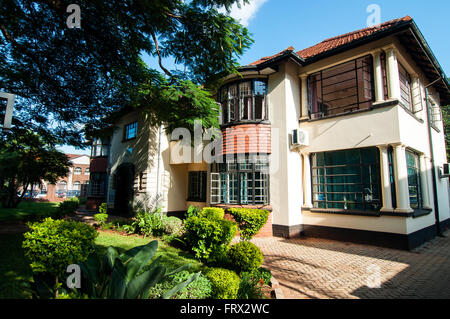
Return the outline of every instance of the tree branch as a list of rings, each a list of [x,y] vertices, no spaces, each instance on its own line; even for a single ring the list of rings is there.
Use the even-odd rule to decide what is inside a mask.
[[[161,51],[160,53],[158,42],[155,33],[151,30],[150,32],[152,36],[153,40],[155,44],[155,46],[156,52],[158,56],[158,60],[160,68],[164,71],[164,73],[170,77],[172,77],[173,76],[171,72],[166,69],[162,64],[162,62]]]

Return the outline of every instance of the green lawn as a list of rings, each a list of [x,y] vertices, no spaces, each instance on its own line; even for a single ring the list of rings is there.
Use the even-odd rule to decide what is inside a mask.
[[[30,298],[30,294],[25,291],[21,286],[21,281],[29,281],[32,277],[31,270],[23,254],[22,246],[23,234],[10,234],[6,235],[0,234],[0,250],[2,253],[0,256],[0,298]],[[187,263],[192,263],[191,271],[197,271],[201,269],[202,265],[199,261],[194,260],[192,256],[176,248],[170,246],[159,240],[159,246],[155,258],[161,255],[161,262],[167,267],[169,271]],[[121,252],[139,245],[143,245],[155,239],[133,236],[124,236],[119,234],[104,232],[100,232],[96,242],[101,251],[106,251],[107,247],[112,246],[117,248]]]
[[[4,221],[25,220],[31,217],[43,215],[50,216],[55,213],[59,204],[58,202],[36,202],[22,201],[17,208],[0,208],[0,221]]]

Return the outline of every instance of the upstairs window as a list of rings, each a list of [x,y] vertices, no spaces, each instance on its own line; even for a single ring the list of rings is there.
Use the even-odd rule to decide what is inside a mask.
[[[400,88],[400,101],[399,101],[403,106],[404,107],[411,111],[413,111],[412,107],[412,103],[411,84],[412,82],[410,74],[407,71],[403,66],[402,64],[398,63],[399,72]]]
[[[239,82],[235,82],[223,86],[219,92],[219,101],[221,105],[222,113],[222,124],[226,124],[235,122],[264,120],[268,120],[267,113],[266,97],[267,91],[267,82],[262,80],[244,80]]]
[[[131,123],[126,125],[124,128],[124,140],[127,141],[133,139],[137,137],[137,131],[138,125],[137,121]]]
[[[82,171],[82,168],[78,167],[77,166],[74,170],[74,174],[77,175],[81,175]]]
[[[374,94],[372,57],[369,55],[312,74],[308,77],[309,93],[309,108],[310,118],[314,119],[357,111],[357,110],[368,109],[372,106]]]
[[[96,138],[93,140],[91,152],[91,157],[104,157],[108,156],[109,150],[109,139],[102,139]]]
[[[89,168],[85,168],[85,175],[89,175],[90,173],[90,172]]]

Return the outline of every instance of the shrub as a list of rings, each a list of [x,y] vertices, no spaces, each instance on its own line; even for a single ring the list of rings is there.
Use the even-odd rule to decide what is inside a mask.
[[[80,197],[79,200],[79,204],[82,205],[86,205],[87,201],[87,198],[85,197]]]
[[[137,231],[141,233],[145,236],[149,235],[160,236],[164,233],[163,222],[163,215],[160,207],[153,212],[137,211],[136,215],[133,219],[132,225]]]
[[[94,215],[94,220],[100,224],[100,225],[104,225],[108,218],[108,214],[104,213],[99,213]]]
[[[265,285],[269,285],[272,277],[271,271],[269,269],[262,267],[261,267],[252,272],[252,274],[253,276],[258,278],[258,279],[263,281]]]
[[[81,288],[83,293],[85,293],[91,298],[128,299],[148,298],[151,289],[154,285],[163,281],[172,274],[177,273],[182,270],[179,268],[170,273],[167,272],[167,268],[161,263],[159,258],[154,258],[159,242],[155,240],[145,245],[139,246],[130,249],[121,254],[113,247],[109,247],[105,255],[99,255],[97,251],[88,258],[86,262],[79,264],[85,281]],[[187,286],[194,281],[200,276],[200,272],[186,276],[186,280],[181,280],[172,288],[162,294],[160,298],[169,298]],[[183,265],[184,268],[189,265]]]
[[[234,272],[230,270],[221,268],[211,268],[206,274],[206,276],[210,281],[212,285],[212,297],[216,299],[236,299],[238,292],[239,288],[240,280],[239,276]]]
[[[59,202],[58,211],[58,215],[61,216],[62,216],[75,213],[79,205],[79,201],[77,197],[73,197],[73,198],[64,201],[60,203]]]
[[[108,208],[107,203],[102,203],[99,207],[99,213],[106,214],[107,214]]]
[[[232,208],[228,210],[238,224],[240,237],[245,240],[250,240],[253,236],[257,234],[262,227],[266,224],[269,215],[269,211],[265,210],[254,209],[236,208]]]
[[[208,278],[202,274],[198,278],[182,289],[171,297],[173,299],[206,299],[211,297],[212,289],[212,285]],[[162,282],[157,284],[150,289],[149,298],[153,299],[161,297],[165,292],[170,290],[178,284],[188,279],[192,274],[185,270],[173,275],[172,275],[167,278]]]
[[[237,224],[231,221],[212,219],[201,217],[192,217],[187,219],[185,224],[186,230],[185,239],[195,253],[196,258],[208,260],[212,252],[217,252],[223,250],[227,246],[228,246],[236,234],[237,230]]]
[[[258,276],[254,276],[253,273],[246,272],[241,275],[241,279],[237,296],[238,299],[264,299],[265,297],[264,281],[258,278]]]
[[[174,216],[168,217],[165,216],[162,221],[163,225],[164,233],[168,234],[169,235],[175,235],[179,236],[183,234],[184,230],[184,226],[182,220]]]
[[[94,251],[94,241],[98,234],[96,230],[90,226],[80,222],[61,220],[54,220],[51,218],[47,218],[42,222],[28,224],[30,230],[24,234],[23,246],[25,255],[29,260],[33,272],[43,272],[57,276],[65,275],[67,266],[79,262],[85,261],[90,253]]]
[[[260,267],[263,261],[263,254],[259,248],[254,244],[248,241],[244,241],[233,245],[229,248],[228,252],[228,256],[230,263],[234,270],[238,273],[247,272],[251,272],[255,270]]]
[[[200,208],[196,206],[190,205],[185,215],[186,218],[194,217],[198,216],[198,212],[199,213],[201,209]]]
[[[198,215],[198,216],[207,218],[218,219],[223,219],[224,217],[225,212],[224,211],[222,208],[212,207],[206,207],[201,210],[201,211]]]

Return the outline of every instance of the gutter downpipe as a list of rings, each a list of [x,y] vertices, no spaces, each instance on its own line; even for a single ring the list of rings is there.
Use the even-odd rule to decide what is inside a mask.
[[[444,237],[442,230],[440,226],[440,221],[438,201],[437,192],[437,180],[435,163],[434,158],[434,154],[432,137],[432,133],[430,119],[430,110],[428,96],[428,87],[429,87],[442,79],[443,78],[439,78],[426,86],[425,87],[426,112],[427,116],[428,135],[430,150],[430,159],[432,167],[433,190],[434,212],[435,212],[436,228],[438,236]]]
[[[160,126],[158,132],[158,153],[157,172],[157,196],[160,197],[160,183],[161,185],[160,176],[160,171],[161,153],[161,140],[162,130],[162,126]]]

